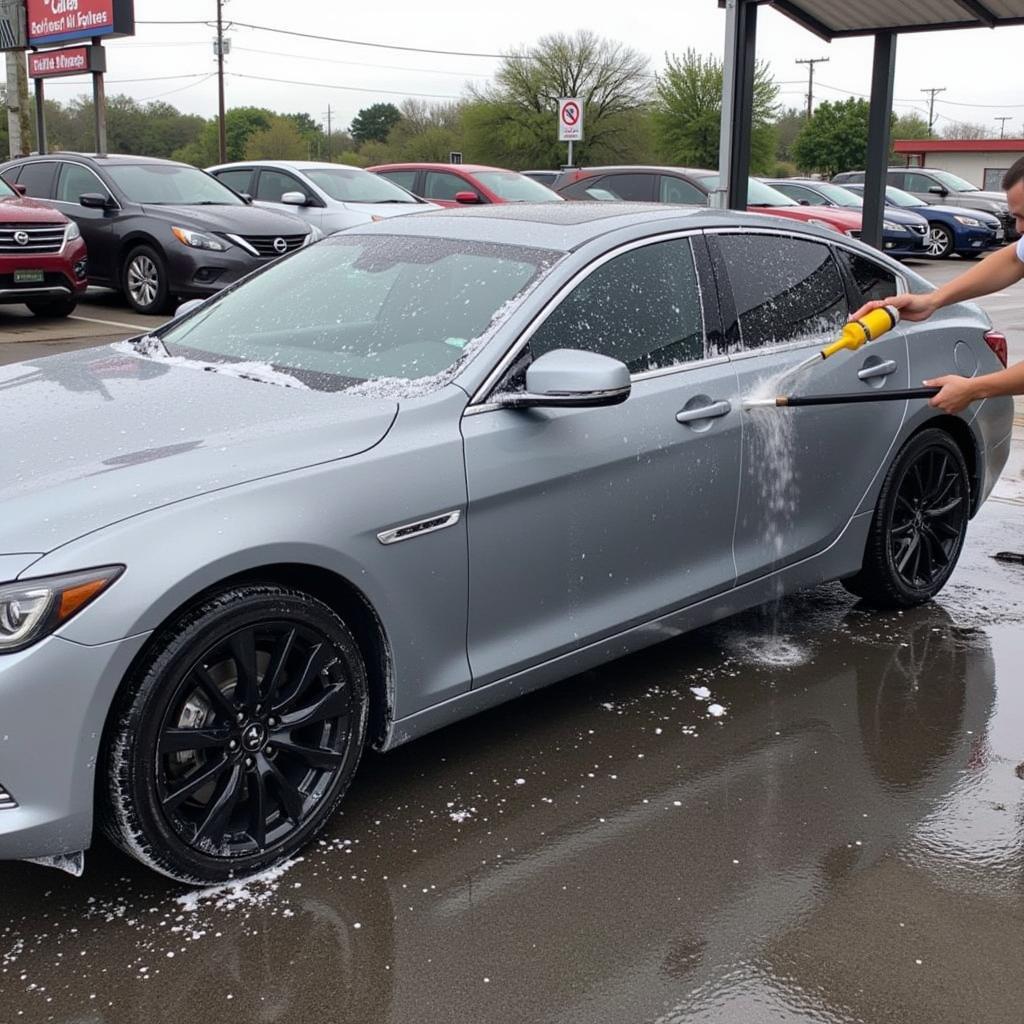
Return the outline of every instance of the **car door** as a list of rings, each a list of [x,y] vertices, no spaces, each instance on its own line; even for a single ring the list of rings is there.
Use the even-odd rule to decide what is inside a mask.
[[[278,168],[259,168],[257,175],[254,199],[262,205],[300,218],[306,222],[320,228],[322,224],[324,213],[324,204],[311,188],[294,175]],[[291,205],[281,202],[282,195],[296,191],[306,197],[306,205],[302,206]]]
[[[709,276],[703,286],[712,303],[703,317],[699,272],[703,238],[699,235],[635,243],[583,270],[568,293],[542,315],[520,343],[524,346],[490,394],[523,388],[526,362],[556,348],[585,349],[623,360],[632,372],[632,393],[624,404],[599,408],[510,410],[486,403],[470,408],[463,421],[467,473],[470,576],[468,645],[475,687],[577,649],[734,585],[732,546],[742,428],[734,369],[717,350],[717,313]]]
[[[794,377],[781,376],[838,335],[852,310],[870,298],[887,297],[900,289],[894,273],[864,256],[808,238],[742,231],[716,234],[710,240],[720,287],[726,290],[723,309],[742,396],[767,398],[780,394],[858,394],[909,386],[905,333],[898,328],[856,352],[841,352]],[[837,538],[859,507],[876,474],[884,464],[906,413],[906,402],[759,409],[745,414],[735,551],[738,584],[820,552]]]
[[[112,226],[113,218],[110,210],[88,208],[81,205],[80,198],[83,194],[102,194],[113,202],[113,196],[94,171],[84,165],[68,161],[60,161],[53,204],[78,224],[87,248],[90,279],[113,280],[116,275],[116,257]]]

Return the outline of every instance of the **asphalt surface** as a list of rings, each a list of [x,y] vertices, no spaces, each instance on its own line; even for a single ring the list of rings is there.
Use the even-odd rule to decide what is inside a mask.
[[[101,843],[89,853],[83,879],[24,864],[0,864],[0,1021],[132,1024],[142,1021],[533,1024],[798,1024],[1012,1024],[1024,1019],[1024,705],[1022,688],[1024,567],[993,560],[999,550],[1024,550],[1024,441],[1017,440],[1004,479],[972,525],[960,566],[937,602],[913,612],[880,614],[860,608],[836,585],[823,586],[582,675],[363,763],[343,812],[299,859],[259,881],[194,893],[150,873]],[[983,303],[1011,337],[1011,353],[1024,357],[1023,287]],[[84,317],[139,322],[123,308],[94,300],[81,307]],[[0,356],[69,341],[26,337],[0,347]],[[955,261],[925,271],[943,280],[964,266]],[[0,340],[15,315],[0,311]]]

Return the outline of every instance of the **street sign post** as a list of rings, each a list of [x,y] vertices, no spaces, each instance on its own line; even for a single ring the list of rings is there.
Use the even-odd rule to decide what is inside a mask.
[[[558,100],[558,135],[559,141],[568,142],[568,167],[573,166],[573,143],[583,139],[583,104],[577,97],[563,97]]]

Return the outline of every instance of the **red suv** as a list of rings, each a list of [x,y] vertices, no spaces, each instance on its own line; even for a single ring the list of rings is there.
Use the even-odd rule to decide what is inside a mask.
[[[556,195],[548,188],[515,171],[483,165],[431,163],[403,163],[373,166],[367,169],[392,181],[415,195],[442,206],[453,207],[468,204],[522,202],[560,202],[562,197]]]
[[[24,303],[38,317],[64,317],[70,315],[87,286],[86,248],[77,225],[59,212],[27,198],[0,177],[0,303]]]

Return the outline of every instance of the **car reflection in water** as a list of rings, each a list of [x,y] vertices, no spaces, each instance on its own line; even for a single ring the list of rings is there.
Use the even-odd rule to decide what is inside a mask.
[[[132,1000],[105,1013],[104,1021],[166,1018],[227,997],[239,1020],[421,1021],[728,1021],[857,1019],[849,986],[831,992],[823,952],[854,962],[870,953],[871,930],[851,934],[844,924],[852,894],[874,884],[927,815],[956,791],[979,758],[995,694],[994,663],[986,634],[959,628],[937,604],[890,617],[859,611],[834,587],[824,587],[611,664],[431,736],[367,765],[341,818],[279,879],[189,895],[138,866],[107,856],[87,887],[46,876],[50,897],[40,902],[41,878],[28,867],[5,865],[1,934],[20,949],[0,983],[3,1006],[31,1006],[30,981],[54,995],[54,1011],[88,1005],[89,993],[119,982],[102,957],[112,947]],[[713,720],[690,686],[706,686],[728,712]],[[56,950],[85,950],[75,975],[62,971]],[[41,908],[68,927],[39,934]],[[143,986],[133,977],[146,965],[159,968]],[[786,664],[770,665],[770,651],[783,651]]]

